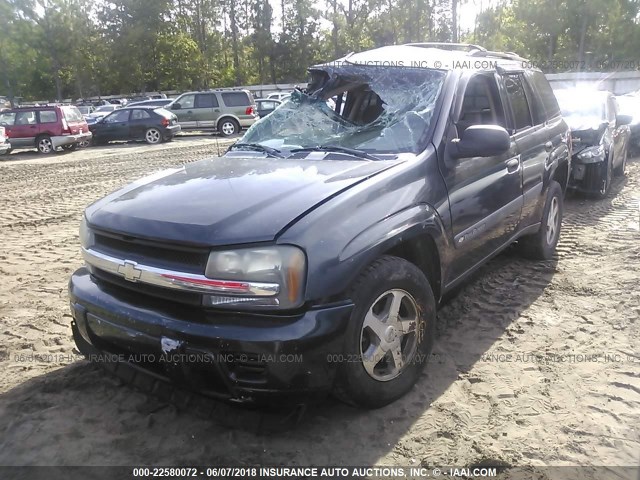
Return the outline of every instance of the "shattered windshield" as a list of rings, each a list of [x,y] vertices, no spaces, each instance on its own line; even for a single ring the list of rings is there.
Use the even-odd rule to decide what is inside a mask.
[[[311,71],[312,77],[306,92],[296,90],[289,99],[269,115],[260,120],[249,129],[239,143],[259,145],[280,150],[289,150],[331,146],[355,149],[374,153],[416,152],[420,150],[420,142],[431,123],[435,105],[446,75],[444,71],[425,69],[414,69],[343,64],[339,66],[324,66]]]

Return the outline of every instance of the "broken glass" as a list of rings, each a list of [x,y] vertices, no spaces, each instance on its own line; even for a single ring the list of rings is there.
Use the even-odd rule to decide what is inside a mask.
[[[310,69],[312,79],[306,91],[296,90],[288,101],[250,127],[239,143],[259,144],[282,151],[320,147],[342,147],[376,153],[419,152],[424,146],[420,144],[431,123],[436,102],[444,82],[445,72],[439,70],[350,64],[343,62],[338,64],[327,64]]]

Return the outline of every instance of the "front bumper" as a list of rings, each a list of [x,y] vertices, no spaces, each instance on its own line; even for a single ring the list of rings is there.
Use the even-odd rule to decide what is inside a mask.
[[[569,177],[568,187],[575,191],[587,193],[596,193],[601,189],[603,180],[606,178],[608,158],[602,159],[590,159],[586,161],[581,159],[574,155],[572,158],[570,178]]]
[[[211,397],[242,401],[257,401],[284,395],[299,396],[331,391],[337,364],[331,360],[343,352],[343,341],[353,306],[345,304],[310,309],[302,313],[287,316],[214,311],[148,297],[101,281],[90,275],[86,268],[81,268],[71,276],[69,287],[74,336],[79,350],[91,360],[100,360],[107,354],[157,378]]]
[[[76,144],[84,140],[91,140],[93,134],[89,131],[79,134],[75,134],[55,136],[51,137],[52,143],[55,148],[63,146],[68,145]]]

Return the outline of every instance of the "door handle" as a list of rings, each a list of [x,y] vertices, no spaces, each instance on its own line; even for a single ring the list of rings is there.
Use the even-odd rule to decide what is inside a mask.
[[[512,158],[506,163],[508,173],[512,173],[517,171],[520,165],[519,158]]]
[[[553,147],[553,143],[550,141],[549,141],[545,143],[545,150],[548,152],[552,151]]]

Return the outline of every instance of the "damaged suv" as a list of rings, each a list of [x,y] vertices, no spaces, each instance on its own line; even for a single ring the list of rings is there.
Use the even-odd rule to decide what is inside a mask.
[[[433,345],[438,301],[490,258],[514,242],[532,259],[550,259],[558,242],[570,162],[569,132],[547,81],[540,71],[524,68],[523,58],[470,45],[414,44],[374,49],[310,68],[309,86],[252,126],[227,154],[162,172],[125,187],[87,207],[79,232],[86,265],[75,272],[69,282],[73,335],[80,351],[129,379],[146,379],[135,384],[172,383],[208,396],[246,402],[331,393],[348,403],[367,408],[381,407],[404,395],[416,382]]]

